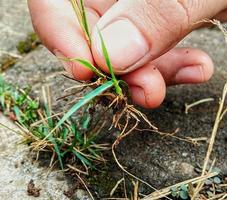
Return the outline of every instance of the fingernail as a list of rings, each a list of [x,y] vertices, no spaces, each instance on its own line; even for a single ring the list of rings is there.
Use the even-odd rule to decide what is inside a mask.
[[[133,65],[147,54],[149,50],[149,46],[147,42],[142,34],[132,22],[127,19],[121,19],[112,23],[100,31],[104,39],[105,44],[107,48],[112,64],[115,68],[120,70],[125,69]],[[93,43],[98,54],[98,55],[103,57],[101,42],[98,34],[95,34],[94,38]]]
[[[134,103],[138,105],[142,106],[146,108],[148,108],[148,106],[145,97],[146,99],[144,91],[141,87],[137,86],[130,86],[131,97]]]
[[[182,68],[175,76],[175,82],[178,83],[185,83],[183,84],[190,83],[201,83],[205,81],[205,80],[203,72],[203,67],[200,65],[194,65],[196,66],[191,66]]]
[[[64,68],[68,73],[69,74],[71,75],[72,73],[72,68],[69,63],[70,62],[67,62],[61,59],[62,58],[67,58],[64,54],[63,56],[63,52],[62,54],[59,50],[55,49],[56,50],[53,50],[54,55],[58,58],[60,62],[63,66]]]

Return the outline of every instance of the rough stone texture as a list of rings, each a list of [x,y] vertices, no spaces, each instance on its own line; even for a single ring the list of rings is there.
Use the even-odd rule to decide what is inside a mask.
[[[227,78],[227,61],[226,57],[227,47],[221,32],[212,29],[203,29],[193,33],[182,42],[180,46],[190,46],[202,48],[209,53],[214,61],[216,68],[216,72],[213,78],[209,83],[195,86],[183,86],[173,87],[168,90],[167,98],[162,106],[158,109],[149,111],[143,110],[156,125],[163,131],[170,132],[177,128],[181,128],[177,135],[183,137],[205,137],[209,138],[217,109],[218,101]],[[200,146],[195,146],[189,143],[169,137],[163,137],[145,131],[143,132],[135,132],[119,145],[117,152],[120,162],[130,171],[155,186],[159,188],[199,175],[195,173],[185,173],[185,169],[181,169],[184,163],[188,163],[194,167],[197,162],[202,163],[205,155],[207,144],[205,140]],[[0,155],[0,199],[35,199],[26,195],[26,187],[31,178],[34,180],[38,187],[42,188],[40,199],[48,199],[48,193],[55,199],[63,199],[67,197],[61,196],[65,188],[67,179],[63,177],[63,181],[57,181],[56,176],[56,172],[51,172],[46,180],[47,169],[32,163],[28,156],[28,151],[24,150],[25,146],[19,146],[15,144],[20,138],[10,131],[1,128]],[[35,96],[40,96],[41,86],[47,84],[52,86],[53,100],[61,96],[64,88],[75,83],[74,81],[67,81],[60,76],[56,76],[62,69],[54,56],[49,53],[45,48],[41,46],[34,51],[26,55],[12,68],[7,71],[4,75],[7,80],[17,85],[32,84]],[[31,26],[25,0],[21,0],[18,4],[16,0],[7,1],[3,0],[0,3],[0,50],[16,53],[16,47],[17,42],[25,37],[27,33],[31,31]],[[216,141],[214,151],[212,158],[216,157],[217,161],[216,165],[226,172],[227,155],[227,119],[225,118],[221,124],[217,140]],[[215,101],[198,106],[192,109],[187,116],[184,112],[184,104],[193,102],[207,97],[213,97]],[[119,180],[122,176],[122,172],[113,164],[108,176]],[[94,187],[95,191],[100,192],[100,195],[109,193],[112,188],[108,191],[103,191],[102,186],[107,184],[107,177],[105,177],[99,187]],[[0,117],[4,124],[11,126],[11,122],[3,117]],[[147,188],[141,188],[142,193],[148,192]],[[54,101],[54,104],[60,106],[59,102]],[[20,164],[25,158],[25,164]],[[17,169],[14,165],[18,165]]]
[[[29,13],[27,7],[27,1],[25,0],[21,0],[20,2],[13,0],[1,0],[0,3],[0,31],[1,29],[0,36],[0,57],[1,55],[1,51],[6,51],[12,53],[17,53],[17,51],[15,47],[18,43],[19,41],[24,39],[27,35],[27,33],[31,32],[32,30],[31,21],[29,17]]]
[[[68,190],[68,185],[65,179],[59,180],[57,177],[61,176],[62,172],[52,171],[51,172],[47,169],[49,168],[39,167],[37,162],[31,162],[31,155],[27,146],[19,144],[22,140],[22,137],[8,129],[0,127],[0,132],[0,191],[0,199],[11,200],[11,199],[24,200],[40,199],[45,200],[53,199],[60,200],[67,200],[68,198],[63,194],[64,190]],[[39,198],[31,197],[27,195],[27,185],[31,179],[34,180],[35,186],[41,189]],[[0,115],[0,123],[3,124],[9,128],[15,130],[19,130],[16,126],[2,115]]]

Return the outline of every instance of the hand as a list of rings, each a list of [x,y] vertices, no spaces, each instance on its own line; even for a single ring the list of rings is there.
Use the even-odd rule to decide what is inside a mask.
[[[166,86],[176,84],[201,83],[208,80],[213,75],[213,63],[207,54],[197,49],[187,48],[173,48],[179,41],[192,31],[202,25],[201,21],[206,18],[210,19],[215,18],[223,21],[227,21],[227,0],[221,0],[217,1],[211,0],[118,0],[85,0],[88,18],[92,32],[92,50],[91,52],[69,1],[69,0],[28,0],[31,15],[34,27],[44,45],[57,56],[62,56],[70,58],[82,58],[88,60],[93,63],[97,63],[102,70],[108,71],[103,58],[96,26],[100,29],[104,38],[115,72],[122,75],[122,77],[129,85],[134,102],[147,108],[153,108],[159,106],[165,97]],[[87,80],[93,76],[92,72],[77,63],[64,63],[66,70],[73,75],[74,79]]]

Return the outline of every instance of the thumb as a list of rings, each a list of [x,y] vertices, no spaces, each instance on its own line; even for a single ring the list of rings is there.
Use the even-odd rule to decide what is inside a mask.
[[[115,72],[120,74],[132,71],[140,67],[150,61],[160,56],[169,50],[190,32],[198,26],[198,22],[206,18],[211,18],[222,10],[227,7],[227,0],[219,0],[219,4],[212,0],[132,0],[120,0],[115,4],[102,16],[92,34],[92,52],[96,62],[104,71],[108,71],[103,57],[100,38],[97,29],[100,30],[105,42]]]

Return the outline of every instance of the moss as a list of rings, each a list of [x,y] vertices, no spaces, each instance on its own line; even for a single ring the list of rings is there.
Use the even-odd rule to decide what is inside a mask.
[[[25,54],[30,52],[36,48],[37,46],[41,44],[40,39],[39,41],[38,37],[36,33],[31,33],[24,39],[26,40],[20,41],[17,45],[17,49],[20,54]]]
[[[100,165],[98,170],[92,170],[86,180],[87,184],[91,187],[90,188],[93,192],[93,194],[98,194],[97,199],[100,198],[106,198],[110,197],[110,193],[114,187],[115,187],[117,182],[122,178],[122,172],[118,170],[118,168],[114,162],[114,161],[109,158],[110,160],[106,163],[105,167],[104,165]],[[114,197],[120,197],[124,196],[124,189],[123,184],[120,184],[116,190],[114,194]],[[125,184],[128,185],[128,183]],[[100,170],[101,168],[101,172]]]
[[[109,195],[111,191],[114,187],[116,184],[118,180],[114,177],[112,177],[108,174],[107,170],[106,172],[102,172],[101,174],[97,174],[97,171],[96,174],[89,176],[87,180],[89,186],[90,185],[92,189],[92,190],[96,191],[102,198],[107,197],[109,197]]]

